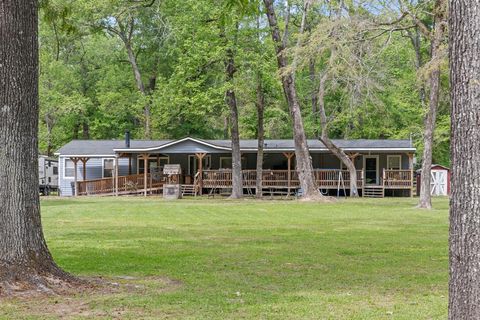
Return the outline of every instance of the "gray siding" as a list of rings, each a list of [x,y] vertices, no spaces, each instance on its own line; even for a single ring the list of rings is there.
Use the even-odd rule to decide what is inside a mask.
[[[65,157],[59,156],[59,190],[61,196],[74,196],[74,186],[73,188],[74,178],[72,177],[65,177],[65,172],[64,168],[65,164]],[[103,175],[103,158],[90,158],[86,164],[86,180],[102,179]],[[119,175],[128,175],[128,158],[119,158]],[[78,181],[83,181],[83,164],[80,160],[77,165],[77,177]]]

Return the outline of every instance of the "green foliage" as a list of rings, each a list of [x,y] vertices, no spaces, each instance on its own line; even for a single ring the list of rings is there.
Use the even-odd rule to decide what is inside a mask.
[[[257,130],[256,106],[259,83],[266,99],[265,120],[265,138],[292,138],[290,118],[276,68],[275,52],[261,1],[241,0],[130,1],[122,0],[86,0],[76,1],[44,0],[42,4],[40,27],[41,98],[40,145],[41,152],[51,152],[73,138],[110,139],[122,137],[125,129],[129,129],[135,138],[143,137],[144,106],[151,105],[153,138],[176,138],[190,135],[202,138],[222,138],[228,130],[225,124],[229,114],[225,101],[226,86],[233,86],[238,99],[240,134],[242,138],[256,138]],[[324,2],[316,2],[308,17],[309,24],[304,36],[308,44],[298,52],[300,61],[296,74],[296,84],[301,103],[307,137],[316,138],[319,130],[318,115],[312,112],[312,94],[316,94],[320,74],[329,62],[332,44],[337,46],[337,57],[325,99],[328,112],[331,116],[330,133],[332,138],[412,138],[421,153],[424,107],[420,102],[420,89],[425,86],[424,73],[415,69],[415,54],[409,38],[399,32],[376,37],[373,32],[372,21],[381,19],[364,7],[353,1],[343,1],[344,20],[340,26],[343,41],[333,41],[342,37],[330,37],[333,28]],[[449,165],[449,134],[448,79],[446,75],[442,80],[442,92],[434,150],[434,162]],[[145,87],[151,88],[146,96],[138,91],[123,39],[114,32],[133,25],[131,43]],[[290,48],[297,42],[303,1],[291,1],[288,41]],[[233,49],[236,68],[233,83],[226,84],[225,61],[226,49]],[[285,9],[282,3],[276,3],[279,23],[283,29],[285,23]],[[424,60],[428,59],[428,42],[423,38],[421,52]],[[309,69],[310,58],[314,58],[315,71],[313,82]],[[426,25],[431,25],[430,17],[424,14],[420,17]],[[431,8],[411,7],[420,13]],[[339,2],[329,2],[337,11]],[[369,41],[359,41],[359,34]],[[382,11],[382,19],[390,17]],[[288,53],[291,57],[295,52],[291,48]]]

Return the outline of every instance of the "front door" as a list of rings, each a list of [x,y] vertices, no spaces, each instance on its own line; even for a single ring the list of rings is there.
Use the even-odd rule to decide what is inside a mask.
[[[188,168],[188,174],[193,177],[197,173],[198,169],[198,158],[194,155],[189,155],[188,157],[189,161]],[[206,155],[203,159],[203,170],[209,170],[211,165],[211,155]]]
[[[365,156],[364,169],[365,167],[365,184],[370,185],[375,184],[379,184],[378,173],[378,158],[373,156]]]

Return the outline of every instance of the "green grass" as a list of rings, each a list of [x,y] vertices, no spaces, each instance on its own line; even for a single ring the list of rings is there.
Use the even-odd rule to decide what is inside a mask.
[[[216,199],[169,201],[153,198],[120,198],[51,199],[42,201],[43,222],[47,241],[56,261],[66,270],[77,275],[113,278],[127,276],[138,278],[146,288],[122,293],[68,298],[84,305],[84,313],[71,314],[75,317],[150,319],[167,318],[192,319],[445,319],[447,313],[448,248],[448,199],[437,199],[434,203],[435,211],[414,210],[416,199],[404,198],[343,200],[333,204],[304,203],[297,201],[232,201]],[[38,310],[38,305],[59,304],[57,297],[36,303],[14,300],[0,304],[0,314],[4,317],[55,318],[56,314]],[[169,289],[167,283],[158,281],[159,277],[175,280],[182,284]]]

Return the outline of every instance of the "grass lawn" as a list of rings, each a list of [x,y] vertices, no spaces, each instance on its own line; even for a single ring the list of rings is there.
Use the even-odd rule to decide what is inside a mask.
[[[448,250],[448,199],[435,199],[435,210],[425,211],[413,209],[417,199],[405,198],[342,200],[335,204],[304,203],[297,201],[234,201],[215,199],[182,200],[168,202],[158,198],[105,198],[49,199],[42,201],[43,222],[47,241],[56,261],[67,271],[85,277],[103,277],[127,289],[105,294],[81,294],[76,296],[9,300],[0,302],[0,318],[54,319],[69,314],[74,318],[121,319],[408,319],[444,319],[447,315]]]

